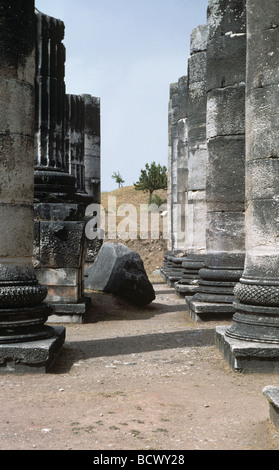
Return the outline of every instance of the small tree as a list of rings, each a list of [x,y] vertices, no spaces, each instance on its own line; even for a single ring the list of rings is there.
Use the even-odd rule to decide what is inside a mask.
[[[155,190],[162,189],[167,189],[167,168],[158,164],[158,165],[154,162],[152,162],[151,165],[147,164],[145,166],[145,170],[141,170],[141,174],[138,182],[134,183],[135,190],[141,190],[144,192],[149,192],[149,204],[151,204],[152,199],[152,195]]]
[[[113,180],[114,178],[116,182],[117,183],[119,188],[124,185],[122,184],[125,182],[119,172],[118,170],[118,172],[114,172],[112,176]]]

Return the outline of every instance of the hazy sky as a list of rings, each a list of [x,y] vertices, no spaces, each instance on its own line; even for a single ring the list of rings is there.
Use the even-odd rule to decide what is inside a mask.
[[[145,164],[154,161],[167,166],[168,152],[168,111],[169,85],[187,73],[187,63],[189,55],[190,35],[193,28],[206,23],[207,0],[35,0],[36,6],[41,12],[62,20],[65,24],[66,68],[66,92],[72,94],[89,94],[101,98],[101,172],[102,192],[118,188],[111,176],[114,171],[119,171],[125,181],[125,185],[131,185],[138,180],[141,170]]]

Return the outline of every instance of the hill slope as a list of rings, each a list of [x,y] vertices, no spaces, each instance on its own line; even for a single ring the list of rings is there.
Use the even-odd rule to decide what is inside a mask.
[[[116,206],[116,214],[120,206],[125,209],[125,205],[131,204],[135,209],[137,213],[137,233],[134,240],[130,237],[126,238],[130,229],[128,225],[126,229],[126,234],[118,230],[116,238],[108,238],[107,227],[106,228],[106,238],[103,242],[119,243],[123,243],[141,256],[146,270],[149,275],[155,270],[162,266],[164,254],[167,249],[167,240],[163,238],[160,224],[160,238],[154,238],[151,233],[153,228],[149,217],[148,230],[148,238],[143,239],[140,229],[140,215],[141,205],[148,205],[149,194],[140,191],[136,191],[133,186],[125,186],[110,192],[103,192],[101,195],[101,204],[107,215],[112,214],[114,205]],[[167,199],[167,190],[158,190],[153,193],[158,195],[161,199],[161,201],[165,203]],[[126,216],[124,215],[116,215],[116,227],[119,229],[121,222],[123,222]],[[113,197],[113,204],[109,204],[109,197]],[[130,209],[128,205],[126,209]]]

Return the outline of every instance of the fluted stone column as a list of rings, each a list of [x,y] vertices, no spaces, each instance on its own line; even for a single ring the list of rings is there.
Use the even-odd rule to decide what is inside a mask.
[[[190,57],[188,61],[188,84],[187,107],[188,115],[187,119],[188,133],[188,192],[187,215],[187,227],[188,235],[187,258],[182,262],[183,270],[183,274],[181,280],[176,283],[175,287],[178,293],[186,296],[195,294],[197,287],[197,282],[199,269],[203,266],[206,249],[206,179],[207,157],[206,126],[206,108],[207,104],[206,95],[206,58],[207,36],[207,25],[200,25],[192,31],[190,45]]]
[[[217,329],[217,343],[234,369],[255,370],[279,370],[279,253],[278,249],[279,181],[279,143],[278,139],[279,117],[279,78],[278,74],[279,62],[278,48],[279,44],[279,17],[278,2],[274,0],[247,0],[247,65],[246,108],[246,195],[247,203],[245,219],[246,237],[246,252],[244,273],[235,288],[236,304],[236,312],[233,318],[233,325],[224,331],[221,327]]]
[[[1,158],[0,173],[0,212],[1,216],[0,235],[0,371],[45,371],[55,358],[64,342],[64,329],[57,329],[44,325],[52,309],[43,302],[47,294],[47,289],[38,283],[32,263],[34,232],[33,198],[34,194],[34,140],[35,92],[34,88],[35,70],[35,27],[34,0],[0,0],[0,48],[1,56],[0,79],[0,154]]]
[[[38,280],[49,288],[46,300],[53,306],[53,313],[48,320],[52,322],[82,322],[86,311],[86,300],[84,294],[84,268],[86,247],[85,226],[85,208],[91,202],[85,192],[84,149],[84,100],[79,95],[65,95],[65,49],[63,42],[65,26],[62,21],[48,16],[36,10],[37,33],[36,44],[36,82],[35,157],[35,172],[34,177],[35,185],[35,233],[33,262]]]
[[[85,178],[84,155],[84,136],[85,110],[84,101],[82,97],[78,95],[67,94],[65,97],[65,155],[67,164],[67,168],[70,174],[74,176],[76,180],[76,187],[77,193],[84,194],[85,192]]]
[[[101,203],[101,140],[100,117],[100,98],[92,96],[88,94],[83,94],[82,97],[84,101],[85,111],[84,134],[84,156],[85,178],[85,190],[94,203]]]
[[[49,193],[68,198],[76,192],[76,180],[74,175],[69,174],[68,163],[66,159],[64,142],[65,138],[65,84],[64,80],[65,72],[65,47],[63,43],[65,27],[62,21],[44,14],[36,10],[37,30],[36,53],[36,83],[35,132],[35,196],[39,198],[48,198]]]
[[[244,224],[244,211],[245,197],[244,188],[245,166],[245,78],[246,56],[246,15],[245,0],[209,0],[208,9],[207,77],[207,127],[208,157],[206,191],[207,211],[206,254],[204,267],[199,272],[200,277],[198,293],[190,300],[190,314],[195,320],[232,316],[235,310],[233,304],[234,300],[233,289],[243,272],[245,251]]]

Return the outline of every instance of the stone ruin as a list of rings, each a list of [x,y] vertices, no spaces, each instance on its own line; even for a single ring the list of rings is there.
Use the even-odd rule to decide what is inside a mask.
[[[0,207],[2,219],[0,238],[0,372],[47,372],[63,346],[65,339],[65,326],[47,326],[46,322],[83,322],[87,302],[84,293],[84,265],[98,247],[87,245],[85,234],[85,211],[87,204],[100,202],[100,99],[87,94],[77,96],[67,94],[64,80],[65,70],[64,22],[43,14],[35,9],[34,0],[0,0],[0,47],[1,51],[0,86],[1,102],[0,117],[1,161],[0,174],[1,194]]]
[[[233,321],[229,327],[216,327],[216,344],[233,370],[277,372],[279,368],[279,293],[278,210],[279,176],[278,121],[278,65],[279,23],[277,2],[273,0],[208,0],[207,25],[198,26],[192,33],[187,73],[170,86],[169,117],[169,164],[168,179],[169,242],[161,272],[163,277],[185,301],[189,313],[195,322],[228,318]],[[0,254],[0,372],[24,371],[46,372],[51,367],[65,342],[65,327],[46,325],[48,320],[81,321],[86,307],[83,272],[85,263],[97,247],[87,247],[84,232],[85,206],[100,199],[100,99],[87,95],[66,95],[64,79],[65,49],[63,45],[64,27],[62,22],[35,11],[34,0],[0,0],[0,45],[2,61],[0,72],[0,131],[2,164],[0,168],[1,199]],[[277,387],[265,387],[264,392],[270,403],[272,419],[278,424],[279,392]]]
[[[279,372],[279,307],[278,202],[278,170],[279,154],[277,132],[279,119],[278,108],[278,59],[279,28],[278,7],[275,1],[235,0],[208,0],[207,24],[199,26],[192,32],[187,74],[182,79],[187,82],[187,89],[183,94],[179,92],[179,82],[170,86],[170,105],[169,134],[175,133],[179,120],[176,111],[178,107],[185,109],[186,129],[184,174],[188,176],[181,187],[186,193],[180,208],[175,207],[179,202],[175,185],[169,185],[168,209],[172,221],[181,209],[186,225],[183,244],[178,222],[169,224],[169,244],[161,271],[162,276],[179,296],[184,296],[187,309],[194,322],[228,319],[232,321],[231,327],[220,326],[216,328],[216,345],[233,370],[252,372]],[[266,386],[263,392],[270,404],[270,415],[275,426],[279,426],[279,388]],[[170,142],[168,171],[172,181],[177,181],[179,168],[177,164],[178,140],[173,138]]]
[[[100,99],[89,95],[71,95],[66,93],[65,80],[65,48],[63,44],[65,27],[62,21],[43,14],[36,10],[37,35],[36,41],[35,120],[35,202],[34,206],[35,218],[34,260],[38,280],[48,288],[47,301],[53,305],[53,313],[49,320],[53,322],[82,322],[86,311],[87,301],[84,295],[84,265],[91,253],[93,241],[89,247],[85,235],[85,210],[90,203],[100,203]]]
[[[169,124],[169,179],[168,210],[170,219],[167,251],[160,274],[179,296],[184,296],[187,310],[194,322],[220,320],[220,326],[216,328],[216,345],[233,370],[252,372],[279,372],[279,262],[278,239],[279,163],[278,132],[279,118],[278,103],[279,27],[278,4],[272,0],[208,0],[207,23],[194,29],[191,36],[187,74],[170,85]],[[279,416],[279,389],[267,386],[264,392],[271,404],[272,416]],[[179,136],[178,128],[181,118],[177,109],[184,109],[185,136],[184,150],[178,149]],[[180,172],[178,154],[185,155],[183,173],[186,177],[181,186],[177,184]],[[176,217],[179,210],[183,213],[182,219],[186,226],[183,240]],[[229,327],[222,326],[222,319],[232,320]],[[187,89],[181,92],[180,82],[187,83]],[[186,191],[183,200],[179,195],[179,191]]]

